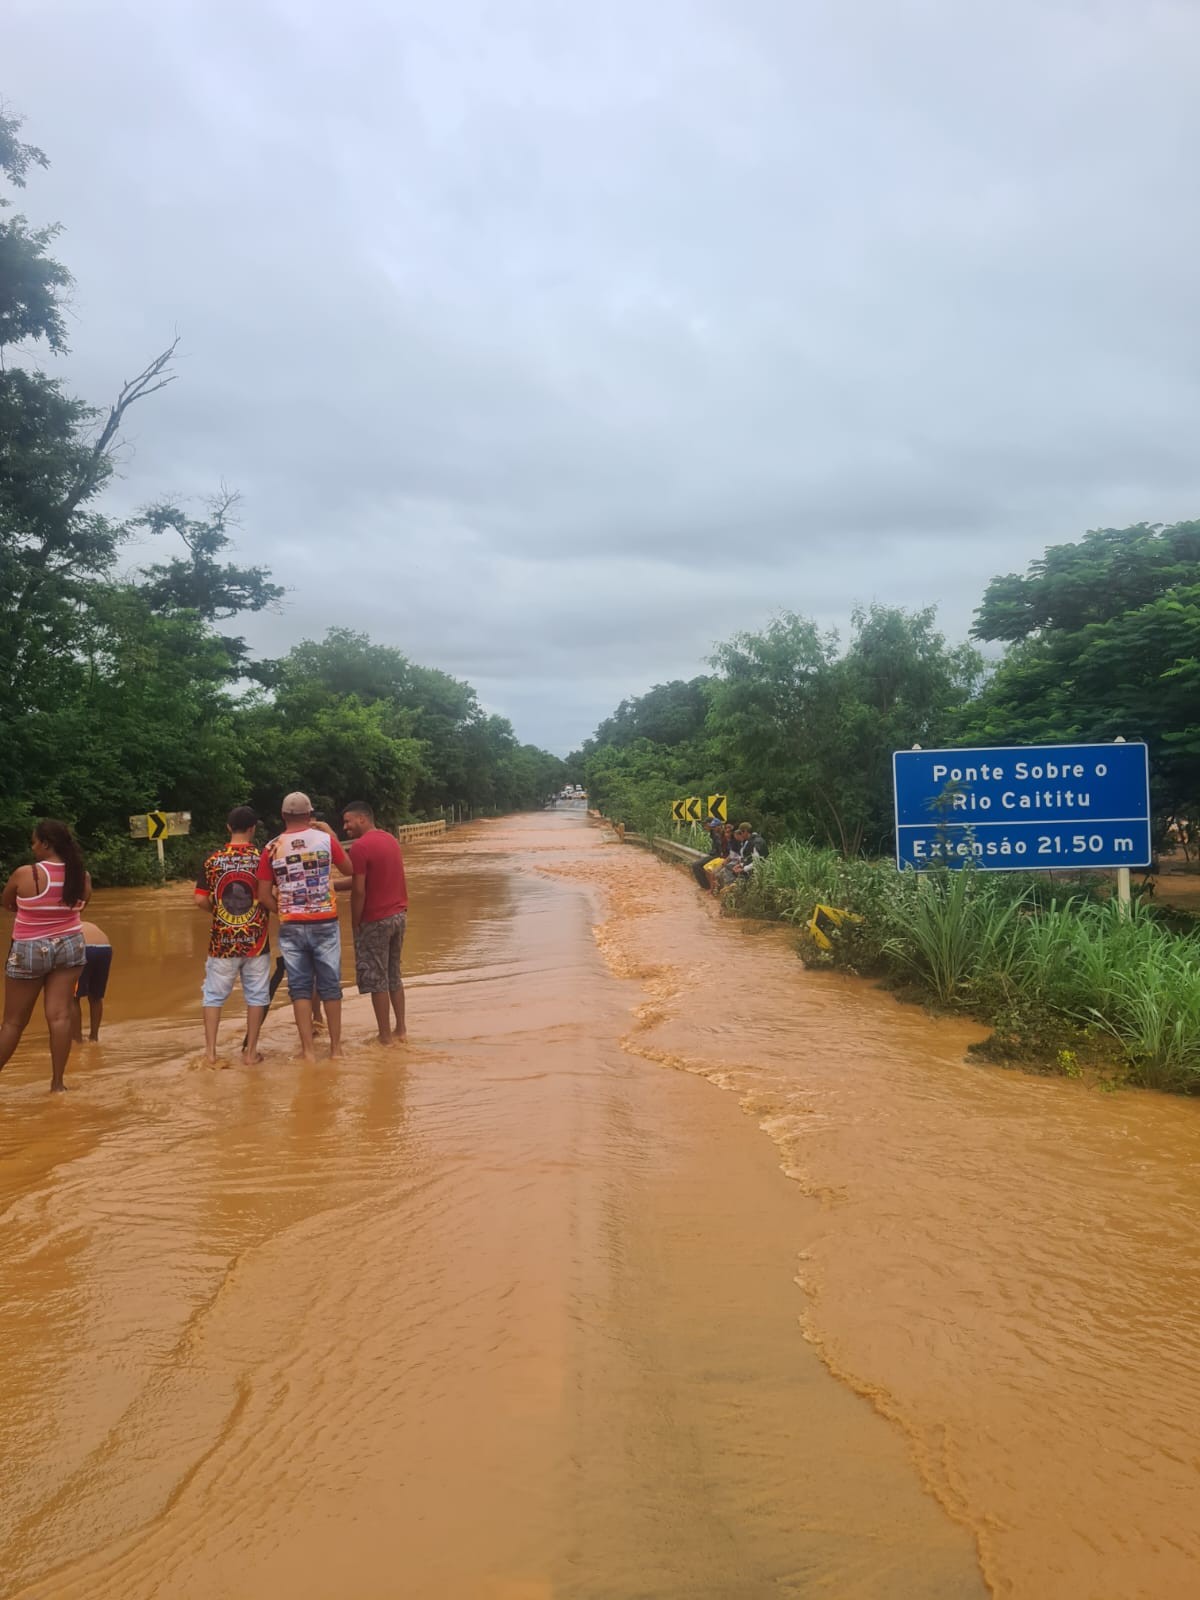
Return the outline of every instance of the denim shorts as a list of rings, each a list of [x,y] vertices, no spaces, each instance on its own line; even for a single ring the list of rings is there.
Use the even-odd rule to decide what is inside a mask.
[[[269,987],[271,964],[269,952],[265,951],[256,956],[242,957],[207,957],[204,982],[202,990],[202,1002],[205,1007],[220,1007],[230,997],[240,972],[244,1000],[247,1006],[268,1006],[270,1002]]]
[[[86,946],[83,931],[77,931],[37,938],[12,940],[5,968],[6,977],[28,980],[42,978],[56,969],[72,969],[82,967],[85,961]]]
[[[341,975],[341,939],[339,923],[335,917],[322,921],[281,923],[279,930],[279,950],[286,967],[289,995],[292,1000],[312,1000],[314,985],[320,999],[337,1001],[342,998]]]

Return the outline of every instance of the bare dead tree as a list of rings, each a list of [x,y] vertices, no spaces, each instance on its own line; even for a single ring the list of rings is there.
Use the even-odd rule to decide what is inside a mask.
[[[69,517],[95,487],[116,444],[125,414],[135,403],[162,389],[175,380],[176,374],[168,370],[180,340],[178,334],[170,345],[154,359],[133,380],[125,380],[92,447],[87,463],[76,479],[60,508],[64,517]]]
[[[20,590],[13,598],[14,615],[23,616],[30,608],[35,594],[44,586],[74,512],[96,489],[101,481],[110,455],[118,440],[122,422],[131,405],[175,381],[169,365],[180,341],[178,336],[132,380],[124,381],[105,422],[69,488],[43,526],[40,539],[25,551],[24,560],[28,573]],[[18,649],[18,662],[30,645],[28,638]]]

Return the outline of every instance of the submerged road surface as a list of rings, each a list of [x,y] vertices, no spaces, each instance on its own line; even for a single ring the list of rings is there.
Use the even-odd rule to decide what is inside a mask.
[[[340,1064],[297,1065],[286,1008],[267,1019],[264,1066],[214,1071],[199,1065],[199,990],[205,923],[178,891],[100,894],[92,912],[118,946],[104,1040],[74,1054],[66,1097],[48,1095],[43,1042],[31,1034],[0,1080],[0,1596],[34,1600],[493,1600],[835,1597],[839,1600],[1182,1599],[1200,1591],[1197,1503],[1198,1107],[965,1067],[969,1028],[932,1021],[857,983],[803,971],[783,930],[723,922],[685,877],[569,816],[545,815],[478,825],[411,852],[410,1049],[379,1050],[362,1001],[348,1005],[349,1054]]]

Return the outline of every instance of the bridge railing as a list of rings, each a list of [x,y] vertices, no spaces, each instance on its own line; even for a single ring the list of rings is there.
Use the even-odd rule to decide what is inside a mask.
[[[401,825],[393,830],[396,837],[401,841],[418,840],[445,833],[447,826],[445,819],[438,819],[430,822]]]

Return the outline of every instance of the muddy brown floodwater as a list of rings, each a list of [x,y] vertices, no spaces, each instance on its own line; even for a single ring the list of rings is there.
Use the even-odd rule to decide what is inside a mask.
[[[966,1066],[972,1028],[930,1019],[857,982],[802,970],[785,931],[723,921],[686,878],[573,816],[550,814],[476,825],[410,852],[410,1049],[402,1056],[373,1047],[363,1001],[347,1006],[349,1054],[339,1066],[294,1064],[285,1009],[267,1019],[264,1066],[211,1071],[198,1063],[204,920],[185,891],[100,893],[91,912],[117,946],[103,1042],[75,1050],[63,1098],[48,1095],[44,1040],[32,1032],[0,1080],[0,1594],[7,1600],[566,1600],[726,1600],[817,1596],[848,1600],[1184,1600],[1199,1593],[1200,1106]]]

